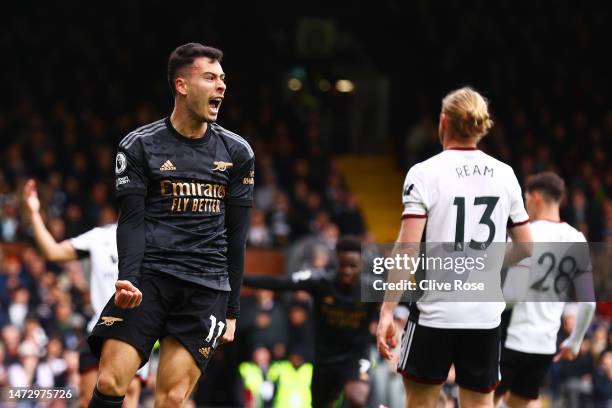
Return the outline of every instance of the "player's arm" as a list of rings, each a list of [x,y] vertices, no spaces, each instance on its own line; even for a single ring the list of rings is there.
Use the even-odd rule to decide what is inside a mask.
[[[119,276],[116,285],[115,303],[120,307],[127,308],[132,308],[138,306],[143,296],[137,288],[139,282],[140,266],[144,255],[145,245],[145,240],[144,217],[145,209],[144,196],[137,194],[126,194],[118,197],[119,209],[120,212],[117,229],[117,246],[119,261]]]
[[[559,352],[555,357],[553,361],[559,361],[560,359],[571,360],[575,359],[579,352],[582,341],[590,324],[596,308],[595,302],[580,302],[578,308],[575,325],[574,329],[568,338],[562,342]]]
[[[297,291],[302,290],[310,292],[316,291],[319,287],[320,280],[313,276],[311,270],[297,271],[289,277],[256,276],[245,276],[244,281],[245,286],[276,291]]]
[[[29,180],[24,184],[23,195],[23,200],[28,211],[34,237],[37,245],[46,259],[55,262],[59,262],[76,260],[78,256],[77,252],[69,240],[65,240],[59,243],[55,239],[47,229],[40,213],[40,203],[36,188],[36,184],[34,180]]]
[[[226,316],[226,330],[221,339],[222,344],[233,341],[236,321],[240,312],[240,293],[244,272],[244,263],[247,235],[250,217],[250,211],[253,201],[254,171],[254,157],[251,150],[248,148],[236,154],[237,166],[230,170],[225,221],[227,240],[227,267],[231,291],[228,300]]]
[[[131,308],[139,306],[142,299],[142,294],[137,288],[139,283],[140,267],[144,255],[145,243],[145,200],[147,188],[147,167],[143,147],[139,138],[126,137],[120,142],[116,159],[116,195],[119,207],[119,217],[117,229],[117,241],[119,278],[115,285],[115,304],[122,308]]]
[[[426,223],[430,200],[426,188],[426,175],[421,166],[415,165],[408,172],[405,179],[402,192],[402,201],[404,208],[399,234],[394,248],[391,257],[398,255],[411,257],[419,255],[420,243]],[[403,292],[387,290],[385,294],[384,302],[381,306],[378,327],[376,332],[378,349],[382,356],[387,359],[392,359],[392,350],[396,345],[396,332],[393,313],[401,298]],[[414,271],[391,269],[388,273],[388,282],[398,282],[402,279],[414,279]]]
[[[509,266],[517,264],[522,260],[532,255],[533,251],[533,240],[530,228],[528,223],[523,223],[523,224],[510,227],[507,230],[512,242],[508,243],[503,263],[503,266]]]
[[[239,298],[244,274],[244,263],[246,248],[246,242],[251,211],[250,207],[234,205],[227,205],[226,212],[227,254],[228,272],[231,291],[229,296],[226,317],[227,330],[221,340],[222,343],[233,341],[236,320],[239,316],[240,308]]]
[[[385,294],[385,299],[381,306],[378,326],[377,331],[377,342],[379,351],[384,358],[389,359],[393,358],[392,350],[397,345],[393,312],[398,305],[402,295],[400,291],[388,291]],[[395,257],[396,254],[405,254],[409,257],[415,257],[419,255],[420,243],[426,223],[426,218],[419,215],[411,216],[407,213],[402,221],[398,238],[393,251],[391,257]],[[414,271],[406,270],[390,269],[388,275],[388,282],[398,282],[408,277],[414,279]]]

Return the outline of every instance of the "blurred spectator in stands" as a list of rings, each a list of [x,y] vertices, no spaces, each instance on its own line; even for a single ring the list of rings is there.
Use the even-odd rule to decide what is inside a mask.
[[[303,230],[299,221],[297,221],[297,214],[294,213],[290,205],[288,196],[283,192],[279,191],[275,196],[273,209],[271,211],[269,216],[270,222],[270,227],[275,245],[282,246],[288,244],[290,239],[299,235]]]
[[[293,408],[307,408],[311,407],[311,387],[313,368],[312,363],[306,362],[304,357],[305,353],[301,346],[294,344],[293,348],[289,350],[287,360],[278,361],[272,364],[269,371],[268,376],[269,381],[274,384],[275,391],[273,407],[278,408],[292,407]]]
[[[248,343],[251,348],[255,345],[263,345],[272,351],[274,359],[284,358],[288,336],[287,311],[281,302],[275,300],[274,296],[274,292],[267,290],[256,290],[254,299],[246,300],[242,308],[241,322],[241,332],[245,333],[248,337]]]
[[[19,287],[12,290],[11,297],[11,303],[8,310],[9,320],[11,324],[21,329],[23,328],[25,323],[25,319],[28,313],[29,307],[30,296],[28,290],[23,287]]]
[[[305,207],[302,213],[306,223],[309,227],[310,232],[316,234],[320,232],[317,217],[321,212],[325,212],[322,207],[322,203],[320,194],[314,191],[309,191],[306,197]],[[329,219],[329,215],[327,218]]]
[[[291,198],[293,203],[294,207],[299,214],[303,214],[307,220],[308,214],[308,199],[310,191],[307,182],[304,180],[296,180],[293,185]]]
[[[21,341],[21,334],[18,328],[12,325],[5,325],[2,329],[2,341],[5,347],[5,363],[7,367],[13,363],[19,361],[19,345]]]
[[[48,227],[49,231],[53,237],[58,243],[64,240],[66,233],[65,224],[62,218],[55,217],[49,219],[48,223]]]
[[[272,406],[274,394],[274,385],[268,379],[268,374],[271,362],[271,355],[269,349],[262,345],[255,345],[251,356],[251,360],[243,362],[238,366],[244,392],[244,408],[268,408]]]
[[[7,292],[6,295],[9,295],[11,291],[20,287],[29,287],[29,280],[26,274],[22,273],[23,269],[19,258],[15,256],[5,256],[1,271],[0,272],[0,287],[5,288]]]
[[[321,229],[318,234],[307,235],[300,240],[294,243],[287,254],[287,270],[291,273],[307,269],[319,270],[333,267],[336,261],[334,256],[335,250],[335,246],[339,236],[339,230],[336,225],[328,221],[328,217],[322,216],[319,220],[321,223],[320,227]]]
[[[294,159],[294,146],[289,136],[289,130],[286,124],[280,122],[275,128],[274,132],[275,132],[272,145],[272,151],[274,159],[274,169],[279,187],[286,191],[290,191],[290,188],[293,183],[291,178],[292,172],[291,170]]]
[[[326,204],[332,211],[336,211],[336,206],[344,200],[344,196],[346,193],[346,189],[341,173],[336,172],[329,175],[328,179],[327,184],[324,191],[324,200]]]
[[[97,182],[92,188],[90,198],[90,202],[87,207],[88,209],[87,216],[86,220],[88,225],[98,225],[101,213],[103,209],[109,202],[109,195],[108,188],[107,184],[101,182]],[[61,242],[58,239],[57,242]]]
[[[78,389],[79,381],[79,355],[78,351],[74,350],[65,350],[63,354],[63,358],[66,363],[66,370],[65,374],[66,382],[66,386],[70,387],[74,390]]]
[[[293,164],[293,169],[292,180],[294,185],[299,184],[303,184],[307,186],[312,187],[312,181],[310,177],[310,169],[309,164],[307,160],[303,158],[298,158],[300,159],[295,160]]]
[[[257,183],[257,186],[254,193],[255,206],[265,212],[269,211],[273,208],[275,196],[279,190],[276,184],[276,178],[272,170],[264,170],[263,175],[259,178],[263,181]]]
[[[417,123],[410,127],[405,138],[404,145],[404,152],[402,160],[402,166],[407,169],[419,161],[424,157],[430,157],[439,149],[438,132],[437,123],[430,114],[423,114]]]
[[[65,216],[66,222],[65,231],[66,229],[66,236],[76,236],[85,231],[87,228],[86,224],[83,218],[83,211],[80,205],[76,203],[72,202],[66,206]]]
[[[4,387],[8,385],[8,376],[7,367],[5,363],[5,349],[4,345],[2,341],[0,341],[0,387]]]
[[[19,224],[17,216],[17,204],[16,199],[12,198],[13,199],[6,200],[2,206],[2,211],[0,221],[0,234],[3,241],[11,242],[16,241]]]
[[[304,358],[308,361],[312,361],[314,356],[314,330],[310,318],[309,307],[308,303],[297,300],[294,300],[291,304],[288,311],[289,334],[288,349],[299,348],[304,351]]]
[[[74,313],[73,312],[72,304],[69,298],[66,296],[55,304],[52,327],[53,327],[63,336],[65,344],[71,349],[75,349],[77,346],[79,341],[78,334],[82,332],[85,324],[85,318]]]
[[[599,358],[599,362],[596,370],[593,376],[593,395],[595,404],[595,408],[609,408],[612,404],[612,349],[608,349],[601,354]]]
[[[48,215],[52,217],[59,217],[63,216],[67,200],[67,196],[62,187],[63,181],[63,177],[59,171],[53,171],[48,177],[48,184],[49,198],[47,208]]]
[[[61,340],[54,336],[49,342],[43,357],[38,362],[35,373],[35,384],[39,387],[63,387],[66,383],[66,374],[67,364],[63,357],[63,346]]]
[[[25,340],[18,345],[18,360],[12,362],[8,368],[8,373],[9,383],[11,387],[24,387],[31,388],[37,384],[36,372],[38,367],[39,357],[38,350],[35,344],[31,341]]]
[[[322,233],[328,226],[331,222],[331,218],[329,213],[324,210],[320,210],[313,214],[313,216],[310,220],[309,227],[311,234],[318,235]]]
[[[248,232],[247,241],[248,245],[256,247],[268,247],[272,246],[272,236],[267,225],[266,225],[264,212],[258,208],[254,208],[251,213],[251,218],[250,227]]]
[[[351,193],[346,193],[344,204],[339,206],[336,211],[333,218],[335,223],[337,224],[342,235],[353,235],[360,236],[364,234],[365,228],[361,211],[357,197]]]
[[[591,338],[591,351],[594,361],[598,361],[601,353],[605,351],[608,346],[608,326],[604,324],[600,324],[595,327],[592,333]]]
[[[577,188],[571,191],[570,199],[570,210],[568,222],[569,223],[574,226],[580,231],[589,239],[589,232],[587,216],[588,211],[586,195],[583,190]]]
[[[30,341],[38,348],[39,355],[43,355],[45,347],[48,345],[48,337],[46,332],[41,326],[37,318],[28,315],[23,332],[23,339]]]

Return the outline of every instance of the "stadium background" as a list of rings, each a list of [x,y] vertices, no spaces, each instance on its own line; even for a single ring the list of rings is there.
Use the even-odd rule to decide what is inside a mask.
[[[0,110],[0,232],[3,246],[0,256],[0,387],[11,384],[10,371],[34,363],[57,366],[56,385],[76,385],[77,347],[90,314],[86,263],[46,264],[33,245],[20,205],[20,190],[27,177],[37,178],[49,227],[57,241],[76,235],[96,225],[103,206],[113,205],[114,146],[129,130],[169,114],[172,103],[165,78],[167,55],[180,43],[198,41],[224,49],[228,88],[218,123],[248,138],[256,153],[256,206],[249,235],[248,273],[285,274],[306,267],[322,267],[334,260],[331,250],[339,234],[360,234],[366,244],[393,240],[399,226],[401,182],[408,166],[439,151],[436,122],[440,99],[451,89],[470,83],[490,99],[495,124],[482,149],[512,165],[521,183],[529,173],[550,169],[560,172],[570,187],[562,208],[562,219],[582,230],[591,242],[612,242],[612,168],[608,165],[612,148],[612,107],[609,102],[610,64],[606,51],[611,28],[597,5],[560,1],[552,8],[539,3],[521,6],[509,1],[489,2],[342,2],[321,8],[306,2],[269,1],[264,4],[196,4],[177,7],[140,2],[88,6],[86,10],[69,1],[60,5],[16,3],[0,34],[3,55]],[[237,364],[250,359],[255,346],[267,346],[275,360],[285,358],[288,350],[298,350],[310,359],[312,343],[308,298],[302,294],[274,296],[266,291],[246,291],[236,343],[221,348],[194,396],[198,405],[231,406],[244,403]],[[610,396],[610,360],[601,358],[612,342],[610,307],[602,303],[576,362],[555,364],[547,384],[547,399],[587,406]],[[572,308],[567,309],[560,339],[572,328]],[[381,363],[373,376],[388,376],[388,369]],[[608,375],[603,388],[593,378]],[[387,389],[373,390],[382,400]]]

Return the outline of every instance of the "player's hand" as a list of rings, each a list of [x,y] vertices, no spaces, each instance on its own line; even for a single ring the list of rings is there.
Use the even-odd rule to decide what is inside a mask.
[[[393,356],[392,350],[396,347],[397,343],[396,336],[396,329],[393,317],[393,311],[383,305],[381,309],[380,317],[376,333],[378,350],[385,359],[391,360]]]
[[[230,343],[234,340],[234,336],[236,325],[236,319],[232,318],[226,318],[226,330],[220,340],[220,344]]]
[[[35,180],[29,179],[25,184],[23,190],[23,200],[27,208],[30,213],[38,213],[40,210],[40,201],[37,193],[36,184]]]
[[[142,300],[142,294],[130,281],[124,280],[118,280],[115,284],[116,291],[114,300],[116,305],[120,308],[125,309],[130,309],[139,306]]]
[[[553,359],[554,362],[559,362],[557,361],[564,360],[569,361],[574,360],[577,356],[570,348],[563,346],[561,346],[560,350],[555,356]]]

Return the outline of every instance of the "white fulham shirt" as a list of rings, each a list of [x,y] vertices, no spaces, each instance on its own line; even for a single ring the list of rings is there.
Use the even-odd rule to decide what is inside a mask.
[[[94,311],[94,315],[88,325],[88,331],[90,332],[98,320],[103,309],[107,302],[115,293],[115,283],[118,278],[118,257],[116,239],[116,234],[117,224],[110,224],[103,226],[94,228],[70,240],[74,248],[79,251],[88,251],[91,263],[91,278],[90,287],[92,306]]]
[[[507,348],[525,353],[542,354],[554,354],[557,350],[557,335],[566,303],[562,301],[544,301],[553,299],[559,295],[555,293],[555,281],[561,269],[568,269],[574,265],[587,273],[582,274],[574,283],[580,292],[580,298],[593,298],[592,276],[590,272],[590,263],[588,259],[588,249],[584,235],[566,223],[538,220],[530,224],[535,244],[532,257],[523,261],[517,266],[509,269],[504,287],[511,285],[515,288],[526,283],[523,292],[536,281],[538,285],[535,293],[532,288],[526,298],[537,301],[515,303],[513,307],[505,344]],[[574,330],[564,344],[577,353],[595,308],[595,302],[582,302],[579,307]],[[562,243],[586,243],[583,245],[566,245]]]
[[[448,149],[425,161],[415,165],[409,170],[404,183],[403,194],[404,211],[401,218],[414,217],[427,218],[426,243],[470,243],[479,248],[489,248],[491,243],[504,243],[506,239],[506,230],[509,225],[518,225],[528,222],[528,216],[524,208],[520,186],[511,167],[477,149]],[[455,328],[488,329],[497,327],[500,323],[500,316],[506,304],[502,301],[480,302],[457,302],[425,301],[421,300],[417,303],[419,324],[437,328]],[[499,264],[487,273],[499,274],[501,269],[501,258]],[[495,299],[502,299],[500,287],[489,289],[499,291]],[[498,244],[496,248],[501,249],[503,244]]]

